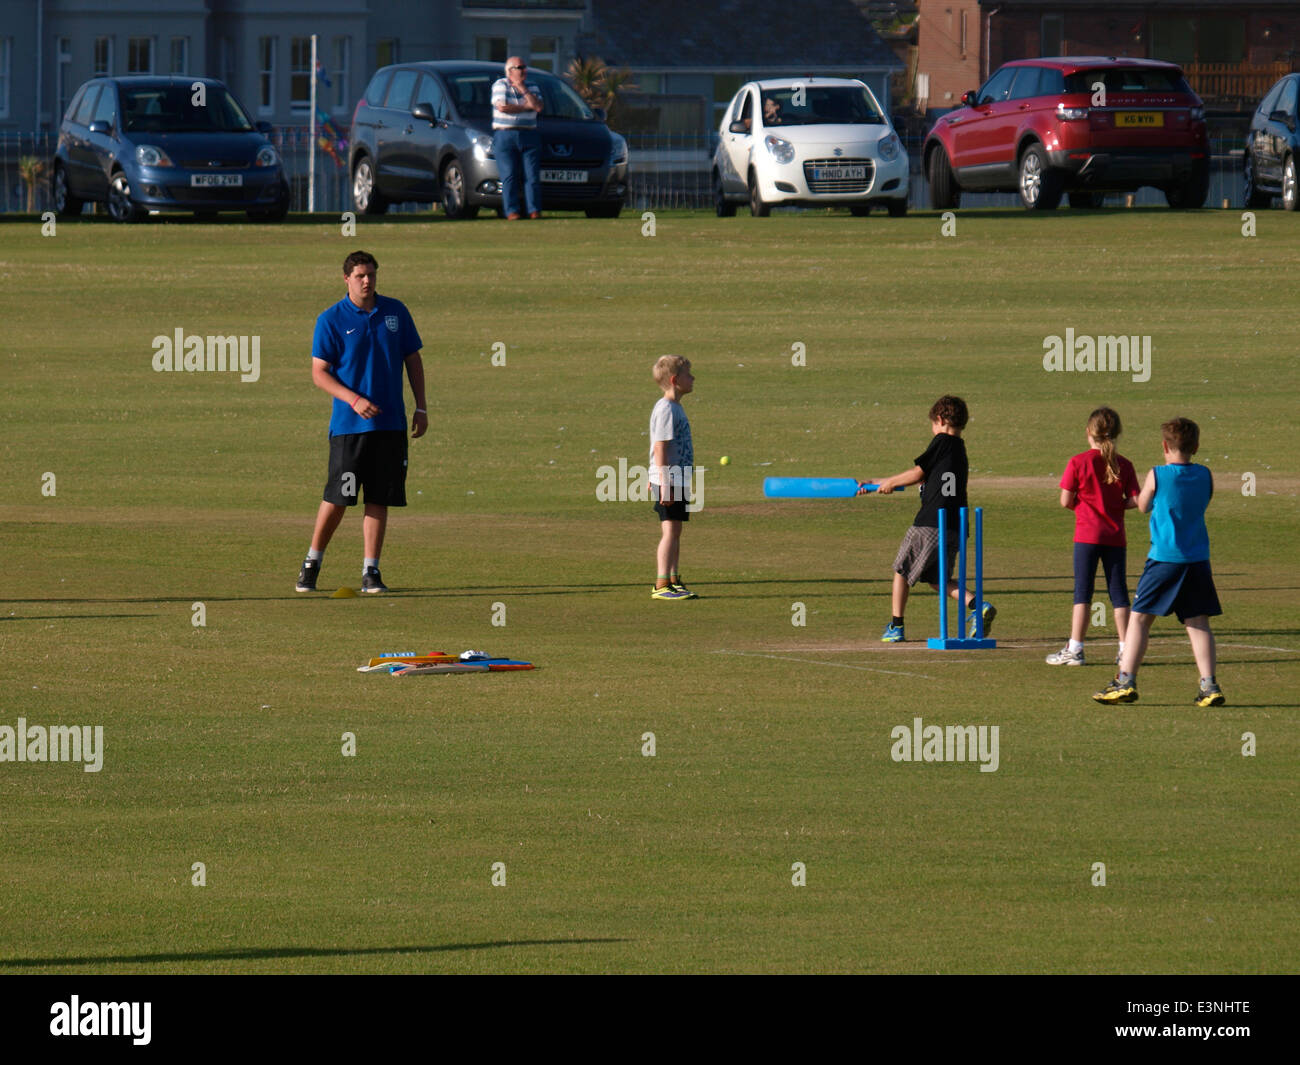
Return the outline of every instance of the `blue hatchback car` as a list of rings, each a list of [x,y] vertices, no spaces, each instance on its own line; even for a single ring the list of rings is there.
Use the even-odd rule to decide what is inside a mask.
[[[51,191],[56,211],[62,215],[78,215],[86,201],[106,202],[110,216],[118,222],[137,221],[156,209],[189,211],[204,219],[222,211],[242,210],[254,221],[280,221],[288,211],[290,193],[279,153],[267,137],[270,124],[252,122],[239,102],[220,81],[208,78],[143,76],[97,77],[85,83],[75,94],[61,123],[51,178]]]

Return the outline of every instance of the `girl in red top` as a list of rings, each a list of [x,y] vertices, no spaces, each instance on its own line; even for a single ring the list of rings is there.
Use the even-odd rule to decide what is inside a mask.
[[[1045,658],[1049,665],[1084,665],[1083,640],[1095,586],[1097,563],[1102,562],[1113,610],[1121,653],[1129,616],[1129,600],[1126,578],[1126,541],[1124,525],[1124,510],[1136,508],[1140,490],[1132,463],[1117,453],[1115,442],[1121,432],[1120,418],[1115,411],[1105,406],[1092,411],[1087,426],[1089,450],[1071,457],[1060,482],[1061,506],[1075,511],[1074,559],[1074,601],[1070,638],[1067,647]]]

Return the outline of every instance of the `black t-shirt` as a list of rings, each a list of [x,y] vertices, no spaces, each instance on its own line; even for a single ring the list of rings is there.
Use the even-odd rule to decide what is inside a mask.
[[[922,504],[912,524],[921,527],[938,527],[938,510],[946,509],[946,524],[951,532],[959,531],[959,508],[967,506],[968,461],[964,442],[961,437],[942,432],[934,435],[927,450],[915,459],[915,464],[923,470]]]

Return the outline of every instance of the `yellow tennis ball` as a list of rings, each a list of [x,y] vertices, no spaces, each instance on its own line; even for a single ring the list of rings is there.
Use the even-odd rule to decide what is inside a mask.
[[[728,465],[730,462],[730,458],[727,456],[722,456],[720,460],[720,464],[724,466]]]

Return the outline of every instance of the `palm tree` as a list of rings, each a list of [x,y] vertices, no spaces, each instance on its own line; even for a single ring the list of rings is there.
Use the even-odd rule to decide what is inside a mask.
[[[608,67],[600,57],[576,57],[569,65],[566,75],[572,86],[589,106],[602,109],[611,116],[619,104],[622,94],[637,91],[632,72],[626,67],[615,69]]]
[[[40,157],[32,155],[19,157],[18,164],[19,175],[27,189],[26,210],[30,214],[36,212],[36,193],[41,180],[47,168],[46,160]]]

